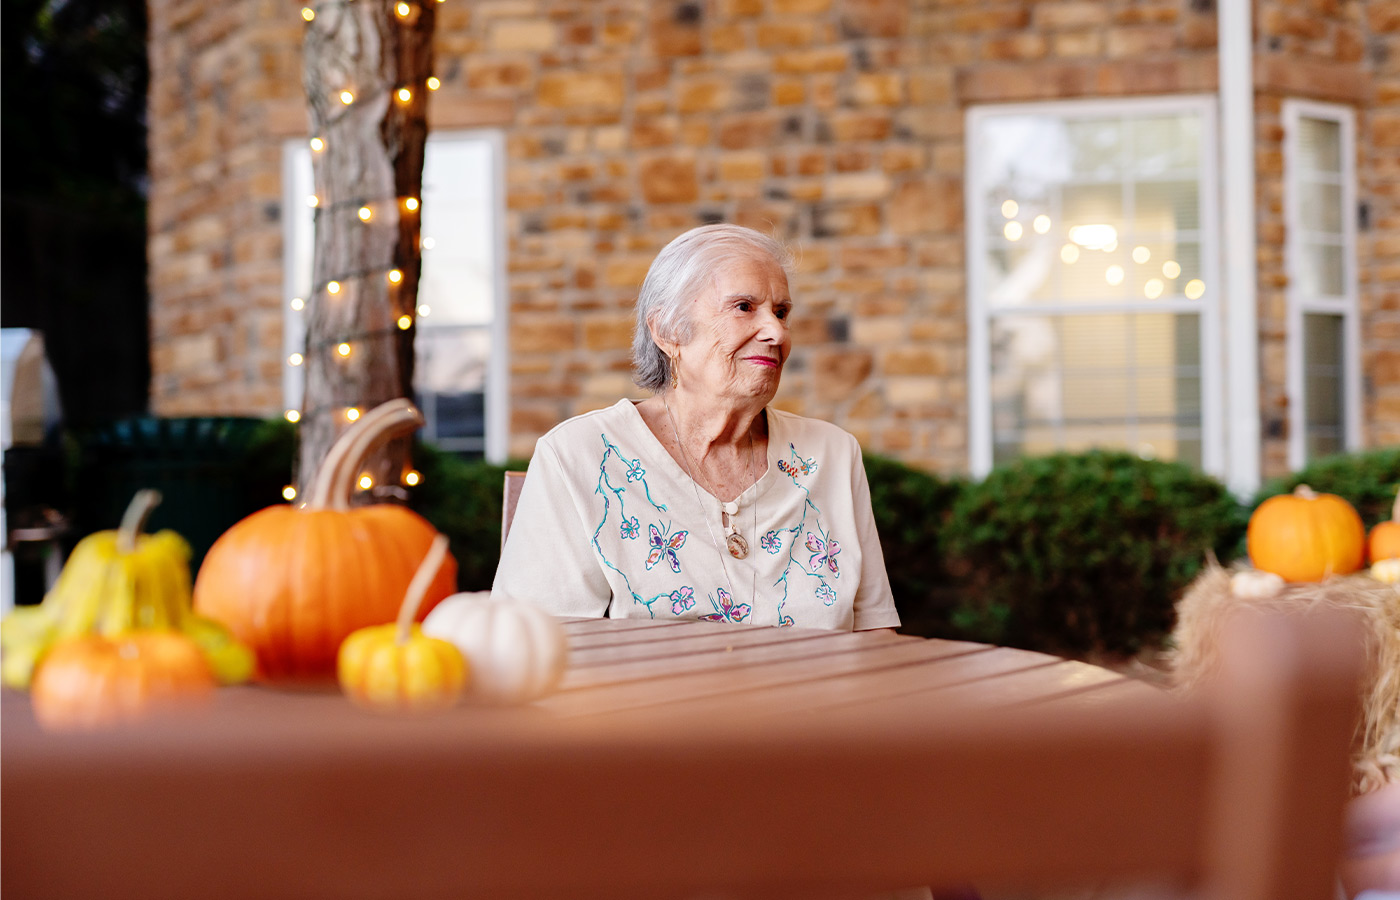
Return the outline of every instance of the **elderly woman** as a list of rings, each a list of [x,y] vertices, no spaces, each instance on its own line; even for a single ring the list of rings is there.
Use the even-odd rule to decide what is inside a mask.
[[[633,358],[636,382],[654,394],[641,402],[625,401],[563,422],[538,441],[492,591],[532,602],[557,615],[695,619],[842,630],[885,628],[899,624],[876,530],[860,449],[853,436],[830,424],[770,408],[791,350],[788,256],[781,244],[755,231],[730,224],[693,228],[667,244],[650,267],[638,299]]]

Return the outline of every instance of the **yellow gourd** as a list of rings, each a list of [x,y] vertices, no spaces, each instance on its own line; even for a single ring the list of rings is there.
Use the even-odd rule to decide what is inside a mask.
[[[357,704],[374,710],[412,712],[438,710],[456,704],[469,680],[468,666],[460,651],[450,642],[426,636],[413,619],[447,554],[448,538],[438,534],[411,582],[399,610],[398,622],[359,629],[348,636],[340,646],[337,658],[337,676],[343,692]]]

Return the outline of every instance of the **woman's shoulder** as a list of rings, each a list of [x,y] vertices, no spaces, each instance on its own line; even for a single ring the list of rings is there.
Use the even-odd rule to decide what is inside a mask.
[[[585,441],[590,447],[599,441],[600,436],[633,428],[633,420],[640,419],[631,400],[624,399],[611,406],[586,412],[560,422],[539,438],[537,447],[547,446],[558,452],[568,451]]]
[[[786,411],[769,407],[768,411],[774,420],[769,434],[783,441],[793,443],[813,443],[828,447],[842,447],[859,450],[858,444],[854,436],[839,426],[825,420],[799,415]]]

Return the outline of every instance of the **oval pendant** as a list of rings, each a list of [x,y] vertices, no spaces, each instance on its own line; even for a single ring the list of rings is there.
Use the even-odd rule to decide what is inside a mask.
[[[730,555],[738,559],[742,559],[746,557],[749,549],[746,540],[740,535],[735,533],[728,535],[726,543]]]

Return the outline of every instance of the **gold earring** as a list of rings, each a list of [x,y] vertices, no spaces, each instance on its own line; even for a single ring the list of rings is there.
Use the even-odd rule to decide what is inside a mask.
[[[670,358],[670,385],[673,390],[678,389],[678,356]]]

